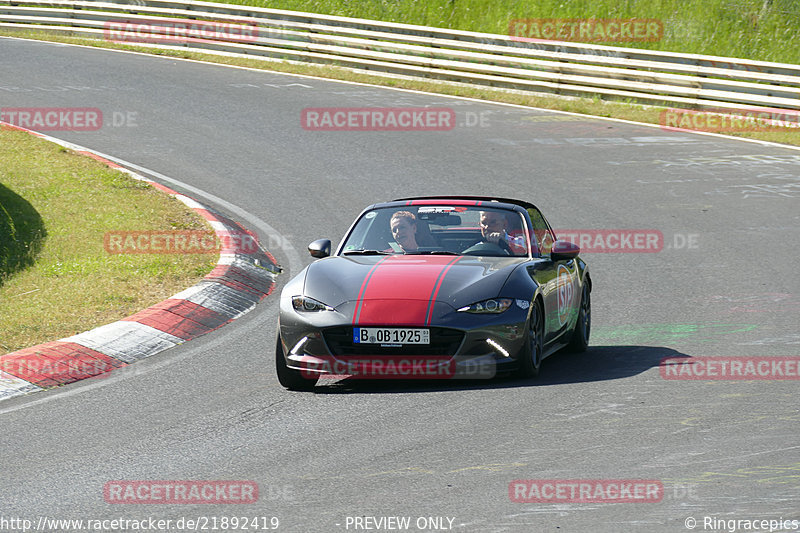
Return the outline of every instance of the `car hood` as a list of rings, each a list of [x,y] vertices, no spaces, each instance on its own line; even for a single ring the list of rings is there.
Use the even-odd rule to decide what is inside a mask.
[[[417,325],[429,324],[436,317],[472,303],[497,296],[513,270],[527,258],[426,255],[398,255],[383,256],[335,256],[312,263],[306,273],[304,294],[329,305],[359,324],[394,324]]]

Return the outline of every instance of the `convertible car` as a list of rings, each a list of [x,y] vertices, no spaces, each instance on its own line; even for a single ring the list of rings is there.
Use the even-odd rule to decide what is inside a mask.
[[[529,202],[501,198],[446,196],[409,198],[371,205],[358,216],[332,255],[330,239],[315,240],[307,247],[315,260],[288,283],[281,293],[276,352],[276,369],[279,383],[290,390],[312,390],[319,377],[342,376],[369,379],[410,379],[487,378],[512,373],[526,379],[538,375],[543,359],[562,348],[586,351],[591,327],[590,296],[592,285],[587,266],[578,256],[579,248],[571,242],[558,240],[540,210]]]

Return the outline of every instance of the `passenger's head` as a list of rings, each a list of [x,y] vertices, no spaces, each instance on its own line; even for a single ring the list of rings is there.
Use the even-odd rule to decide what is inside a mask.
[[[393,237],[398,244],[402,247],[404,251],[412,251],[417,249],[416,238],[417,224],[415,215],[408,211],[398,211],[391,217],[390,225]]]

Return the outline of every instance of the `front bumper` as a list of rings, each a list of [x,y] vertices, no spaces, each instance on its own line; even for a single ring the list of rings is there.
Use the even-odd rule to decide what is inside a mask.
[[[372,379],[490,379],[501,373],[512,371],[518,367],[518,356],[524,351],[526,339],[527,310],[515,306],[498,315],[484,314],[480,315],[453,311],[446,313],[429,326],[407,325],[407,327],[430,327],[432,342],[428,345],[408,345],[352,344],[352,327],[366,326],[381,327],[381,324],[352,324],[352,317],[335,311],[307,312],[296,312],[289,301],[281,302],[279,330],[287,367],[300,371],[308,378],[345,375]],[[400,327],[396,323],[385,327]]]

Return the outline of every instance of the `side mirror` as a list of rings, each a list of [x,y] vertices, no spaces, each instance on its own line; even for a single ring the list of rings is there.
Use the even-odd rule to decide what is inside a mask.
[[[315,258],[322,258],[330,256],[331,248],[331,241],[328,239],[319,239],[314,241],[308,245],[308,250],[311,256]]]
[[[551,258],[553,261],[569,259],[574,259],[580,254],[580,247],[570,241],[562,240],[556,240],[551,249]]]

